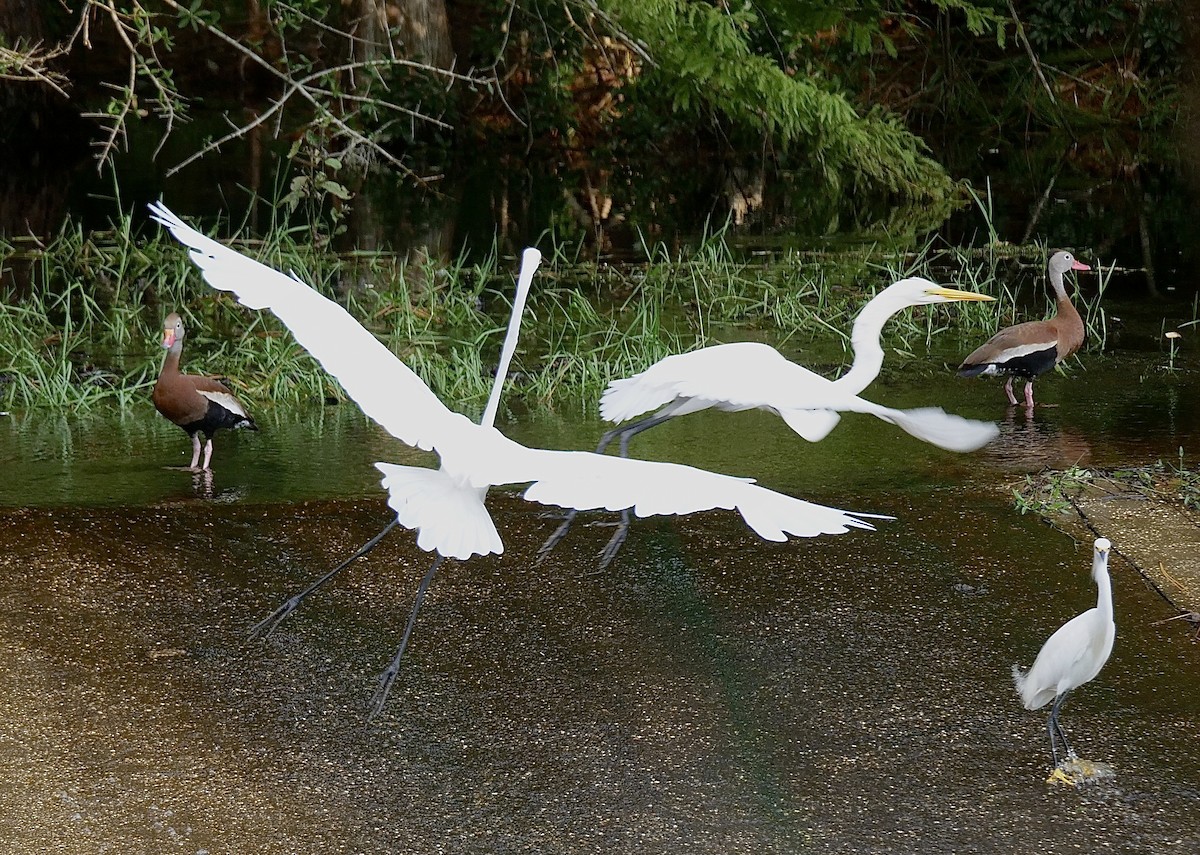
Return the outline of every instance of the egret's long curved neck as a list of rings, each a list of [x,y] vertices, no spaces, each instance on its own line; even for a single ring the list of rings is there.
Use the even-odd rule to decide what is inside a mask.
[[[541,261],[541,254],[536,248],[526,248],[522,255],[522,261],[510,319],[492,388],[480,424],[485,427],[492,427],[496,417],[503,387],[519,336],[522,317],[527,297],[533,277]]]
[[[1111,620],[1113,615],[1113,606],[1111,584],[1108,568],[1108,553],[1095,555],[1093,565],[1093,577],[1097,584],[1098,590],[1097,604],[1096,608],[1101,615]]]
[[[880,293],[867,304],[859,314],[854,323],[851,336],[851,342],[854,358],[851,368],[832,384],[840,391],[857,394],[863,391],[879,374],[883,363],[884,351],[880,343],[880,337],[883,326],[891,317],[908,304],[895,301],[886,291]]]

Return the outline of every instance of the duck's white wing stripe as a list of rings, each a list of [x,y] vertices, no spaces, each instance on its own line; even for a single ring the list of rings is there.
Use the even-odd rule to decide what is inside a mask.
[[[202,390],[198,390],[199,394],[210,401],[215,402],[232,413],[239,416],[248,417],[248,415],[238,400],[230,393],[225,393]]]
[[[234,293],[242,304],[255,309],[270,309],[289,329],[299,343],[330,373],[367,415],[403,442],[427,450],[436,447],[451,413],[416,374],[341,307],[296,278],[281,273],[220,244],[190,227],[159,202],[149,206],[155,219],[191,250],[190,255],[212,287]]]

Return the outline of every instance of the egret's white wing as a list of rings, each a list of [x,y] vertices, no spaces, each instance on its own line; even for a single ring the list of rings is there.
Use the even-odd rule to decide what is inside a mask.
[[[914,437],[947,450],[958,452],[970,452],[978,449],[995,439],[1000,433],[998,426],[991,422],[967,419],[957,415],[949,414],[937,406],[905,410],[880,409],[889,411],[880,417],[892,422]]]
[[[297,341],[338,381],[363,412],[403,442],[427,450],[436,447],[449,422],[466,418],[449,411],[423,381],[346,311],[293,276],[286,275],[241,254],[194,230],[159,202],[149,205],[154,218],[171,231],[172,235],[191,250],[190,255],[211,287],[234,293],[242,304],[254,309],[270,309],[288,327]]]
[[[666,357],[639,374],[612,382],[602,395],[600,407],[602,417],[610,422],[619,423],[665,405],[679,398],[702,399],[706,405],[726,410],[773,408],[780,395],[805,403],[796,407],[821,407],[821,402],[814,398],[830,381],[786,359],[770,346],[752,341],[711,346]]]
[[[457,457],[456,464],[465,463],[475,485],[532,483],[523,496],[530,501],[580,510],[602,509],[613,510],[632,509],[637,516],[680,515],[718,508],[737,510],[755,532],[767,540],[784,541],[790,536],[803,537],[843,533],[852,528],[874,529],[866,518],[882,518],[875,515],[848,512],[807,502],[764,488],[747,479],[717,474],[685,465],[599,455],[592,452],[529,449],[490,429],[481,428],[476,442],[472,445],[469,460]]]

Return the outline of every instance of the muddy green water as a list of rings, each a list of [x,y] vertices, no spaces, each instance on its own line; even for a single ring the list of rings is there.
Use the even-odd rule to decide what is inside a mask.
[[[1084,355],[1086,369],[1042,380],[1034,418],[1008,411],[997,383],[958,381],[939,367],[954,360],[950,345],[925,368],[885,373],[870,397],[894,406],[937,404],[964,415],[1001,421],[1003,436],[979,453],[960,456],[928,447],[877,420],[848,414],[828,441],[808,446],[766,414],[696,414],[638,438],[636,452],[758,478],[772,488],[850,509],[895,515],[876,530],[781,544],[762,543],[731,513],[639,521],[616,563],[598,574],[594,559],[610,529],[582,525],[538,568],[532,557],[556,522],[509,491],[488,499],[507,548],[503,556],[446,565],[433,587],[385,715],[364,723],[376,676],[392,653],[428,557],[400,530],[263,641],[248,642],[246,630],[302,584],[372,535],[389,518],[371,461],[430,459],[404,449],[345,405],[262,419],[263,431],[219,440],[211,484],[167,467],[187,463],[189,442],[145,405],[119,414],[0,416],[0,838],[12,852],[708,852],[1195,852],[1200,842],[1200,651],[1184,622],[1152,623],[1173,613],[1120,558],[1112,563],[1119,638],[1108,666],[1064,706],[1063,723],[1081,756],[1113,764],[1117,777],[1076,791],[1048,786],[1045,714],[1022,709],[1008,677],[1060,623],[1094,603],[1089,547],[1014,509],[1008,485],[1042,466],[1145,464],[1200,449],[1200,371],[1165,372],[1157,352]],[[550,447],[590,447],[601,425],[569,415],[510,418],[501,428],[520,441]]]

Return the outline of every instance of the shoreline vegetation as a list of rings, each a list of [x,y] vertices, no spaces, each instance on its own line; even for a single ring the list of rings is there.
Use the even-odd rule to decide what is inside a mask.
[[[1000,326],[1041,316],[1050,303],[1040,285],[1046,248],[1038,246],[967,249],[929,244],[912,253],[865,247],[835,252],[788,252],[744,259],[719,230],[688,251],[645,244],[644,261],[618,264],[581,262],[551,238],[542,242],[546,261],[536,280],[511,382],[513,399],[533,409],[577,406],[589,412],[608,381],[640,371],[667,355],[722,341],[762,338],[788,352],[810,344],[832,355],[826,373],[837,375],[851,359],[849,332],[855,315],[872,294],[899,278],[916,275],[997,296],[998,303],[925,308],[900,314],[884,328],[890,363],[901,365],[941,336],[988,336]],[[0,410],[127,405],[147,395],[161,365],[161,322],[167,313],[178,310],[191,330],[183,359],[186,371],[225,375],[256,409],[345,399],[345,394],[269,312],[251,312],[205,286],[178,245],[152,228],[138,235],[127,217],[108,232],[89,232],[70,224],[49,242],[0,240],[0,266],[20,270],[22,286],[9,286],[0,307]],[[495,248],[481,261],[411,263],[391,253],[336,253],[311,249],[303,229],[229,243],[279,270],[290,270],[340,303],[422,377],[450,406],[467,410],[481,406],[491,385],[492,367],[507,318],[516,263]],[[1103,274],[1100,291],[1081,303],[1093,346],[1104,347]]]

